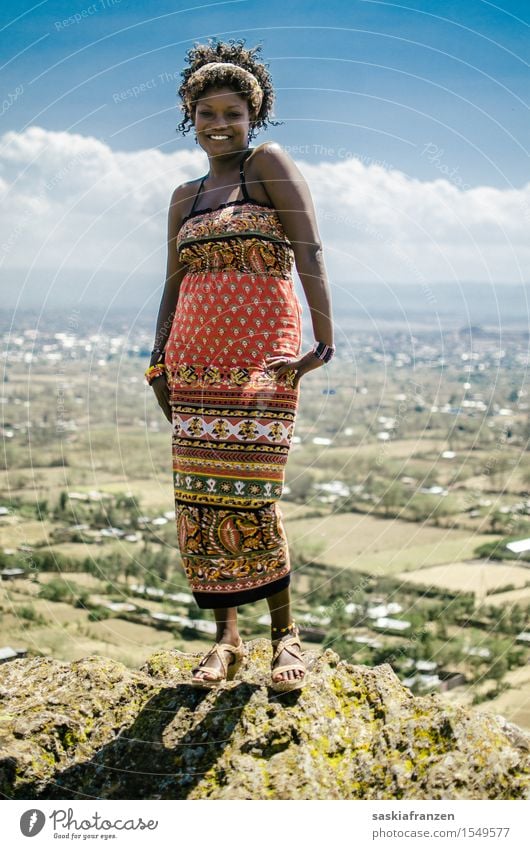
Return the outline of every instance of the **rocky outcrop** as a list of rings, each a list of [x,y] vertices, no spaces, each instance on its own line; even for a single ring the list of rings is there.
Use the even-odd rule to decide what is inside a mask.
[[[440,696],[414,697],[387,664],[371,668],[343,662],[333,651],[305,653],[311,676],[304,690],[280,696],[269,689],[270,643],[261,639],[248,643],[249,657],[235,680],[212,692],[189,687],[190,670],[199,657],[174,651],[159,651],[137,672],[103,657],[88,657],[70,665],[48,658],[17,659],[0,667],[0,792],[7,798],[58,799],[94,798],[107,799],[530,799],[530,736],[501,717],[450,705]]]

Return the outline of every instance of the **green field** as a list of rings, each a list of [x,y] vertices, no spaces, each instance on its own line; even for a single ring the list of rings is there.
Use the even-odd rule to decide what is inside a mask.
[[[370,600],[383,603],[392,580],[392,600],[401,599],[409,616],[429,617],[432,604],[445,611],[449,596],[473,596],[504,611],[530,601],[530,569],[522,563],[477,563],[476,547],[503,537],[530,536],[530,463],[526,449],[530,432],[527,411],[515,405],[525,378],[523,359],[498,366],[493,383],[484,370],[469,377],[460,357],[468,342],[451,337],[444,369],[432,364],[430,353],[408,368],[382,363],[381,339],[359,339],[358,363],[304,376],[293,445],[286,468],[286,493],[280,505],[296,570],[292,580],[294,615],[317,615],[333,601],[333,592],[343,593],[359,574],[370,577]],[[198,652],[212,645],[208,637],[188,631],[160,629],[145,623],[101,613],[102,600],[129,601],[149,611],[191,613],[195,608],[135,597],[130,588],[133,581],[183,591],[188,589],[180,563],[174,519],[157,526],[144,522],[173,511],[171,429],[140,375],[137,355],[121,364],[118,382],[113,367],[92,365],[87,385],[87,361],[65,362],[60,400],[68,430],[57,430],[59,392],[46,357],[32,365],[31,401],[26,401],[26,371],[15,364],[4,386],[4,414],[10,434],[5,437],[0,486],[8,515],[0,516],[0,552],[3,567],[27,565],[35,579],[0,581],[0,643],[68,661],[99,653],[138,667],[156,648],[169,647]],[[451,620],[444,635],[435,630],[444,622],[428,622],[423,659],[470,639],[496,641],[496,634],[472,632]],[[239,611],[246,639],[263,634],[255,620],[267,611],[266,601]],[[353,645],[340,635],[354,636],[357,627],[337,616],[330,624],[334,642],[351,659]],[[518,688],[508,708],[524,718],[523,702],[530,683],[508,669]],[[394,635],[377,633],[384,646],[406,657],[415,647]],[[103,537],[100,532],[110,526],[139,534],[139,542]],[[44,598],[38,593],[54,582],[68,588],[69,600]],[[462,405],[469,397],[482,397],[487,413]],[[338,483],[348,495],[330,496],[319,486]],[[408,336],[400,334],[389,343],[388,351],[408,346]],[[439,593],[441,602],[420,598],[424,585]],[[90,501],[71,499],[71,493],[101,493]],[[53,556],[40,571],[32,562],[47,553]],[[375,635],[372,625],[364,623],[357,633]],[[513,408],[508,430],[501,409]],[[433,349],[433,336],[425,332],[426,349]],[[86,523],[92,538],[74,529]],[[354,654],[369,664],[374,654]],[[383,442],[379,436],[389,427],[392,436]],[[456,649],[450,661],[458,666]]]

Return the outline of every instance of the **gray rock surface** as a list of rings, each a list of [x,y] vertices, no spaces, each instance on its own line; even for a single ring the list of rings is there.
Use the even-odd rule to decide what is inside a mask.
[[[530,736],[501,717],[448,704],[441,696],[415,697],[404,687],[388,664],[371,668],[344,662],[332,651],[304,653],[311,672],[304,690],[279,696],[269,688],[271,643],[260,639],[247,643],[248,657],[235,680],[213,691],[192,688],[188,683],[191,669],[201,656],[159,650],[137,671],[102,657],[89,657],[71,664],[45,658],[17,659],[0,667],[0,793],[6,798],[83,799],[357,799],[530,799]]]

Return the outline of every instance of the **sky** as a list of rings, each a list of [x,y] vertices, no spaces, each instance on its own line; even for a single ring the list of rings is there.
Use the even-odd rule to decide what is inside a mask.
[[[211,37],[245,39],[247,46],[260,43],[276,90],[275,119],[283,123],[261,132],[252,144],[275,140],[294,158],[313,195],[330,282],[343,289],[354,284],[416,285],[425,291],[433,283],[530,284],[530,242],[529,120],[530,4],[516,0],[394,3],[375,0],[291,0],[223,0],[211,3],[121,0],[15,2],[4,0],[0,12],[2,91],[0,139],[0,189],[3,194],[0,254],[4,283],[17,303],[44,303],[72,295],[88,301],[108,296],[108,280],[119,281],[110,297],[117,305],[127,294],[128,281],[136,281],[150,308],[159,300],[165,267],[165,222],[170,195],[179,183],[205,174],[208,159],[192,138],[175,131],[181,116],[176,93],[188,48]]]

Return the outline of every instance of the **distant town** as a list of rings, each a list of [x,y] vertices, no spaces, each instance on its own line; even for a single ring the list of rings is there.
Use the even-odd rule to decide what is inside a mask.
[[[527,375],[530,357],[528,329],[452,322],[434,327],[373,321],[360,323],[342,316],[337,333],[337,355],[331,364],[303,377],[301,399],[281,504],[291,550],[293,598],[304,641],[335,649],[342,658],[369,665],[387,662],[413,692],[437,692],[464,704],[481,702],[530,728],[530,623],[530,466],[527,449],[530,431]],[[0,502],[0,661],[35,653],[71,660],[90,654],[106,654],[135,667],[158,645],[199,652],[212,642],[213,618],[195,605],[184,576],[178,551],[172,501],[171,428],[143,377],[153,340],[153,321],[137,326],[112,312],[99,325],[73,309],[42,318],[30,313],[2,323],[3,381],[1,389],[2,495]],[[239,609],[245,638],[268,635],[269,618],[262,603]],[[304,325],[305,348],[312,344],[311,328]]]

